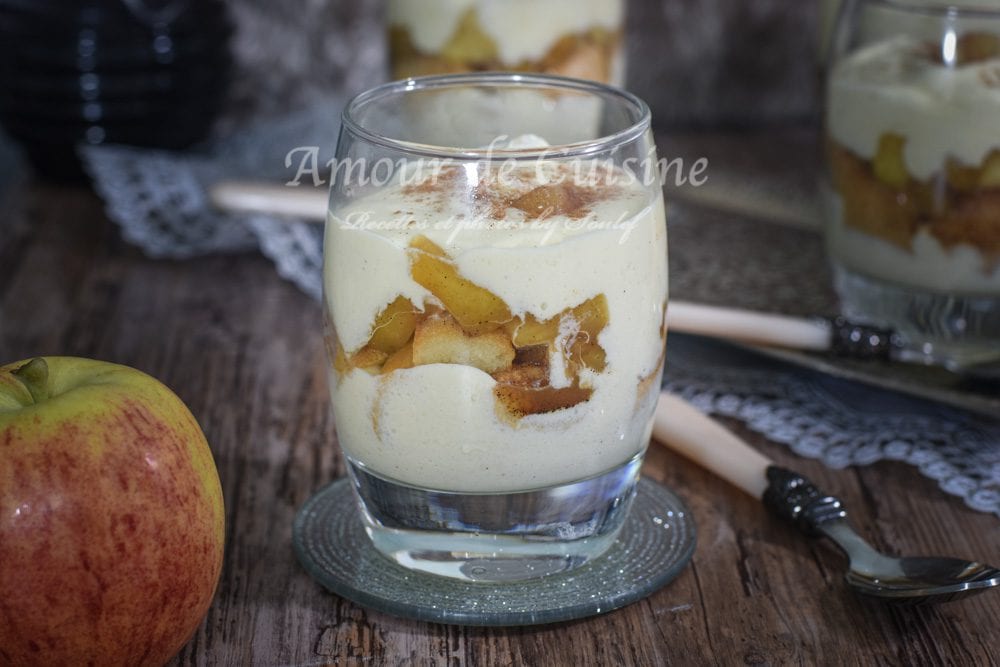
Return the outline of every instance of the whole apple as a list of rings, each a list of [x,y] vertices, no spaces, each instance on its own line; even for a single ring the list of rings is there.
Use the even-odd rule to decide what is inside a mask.
[[[223,499],[217,471],[203,432],[181,400],[156,379],[129,367],[80,358],[46,357],[0,367],[0,665],[152,665],[165,663],[187,642],[205,615],[214,594],[222,564],[224,533]]]

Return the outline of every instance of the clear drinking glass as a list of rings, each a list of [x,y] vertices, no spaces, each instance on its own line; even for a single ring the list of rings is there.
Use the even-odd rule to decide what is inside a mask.
[[[826,137],[828,164],[826,237],[839,295],[848,316],[870,320],[897,330],[911,357],[958,367],[1000,357],[1000,9],[985,10],[980,2],[950,2],[947,6],[924,1],[852,0],[844,4],[835,34],[833,59],[827,82]]]
[[[452,0],[389,0],[387,8],[390,65],[395,78],[425,75],[497,70],[543,73],[587,79],[620,86],[624,84],[625,60],[623,46],[625,0],[474,0],[456,3]]]
[[[324,249],[325,333],[330,360],[330,385],[337,430],[370,538],[381,552],[403,565],[450,577],[487,581],[517,580],[567,570],[601,553],[612,544],[630,506],[660,384],[664,350],[667,279],[665,218],[647,106],[633,95],[603,85],[555,77],[493,73],[420,78],[381,86],[358,96],[345,109],[334,171]]]

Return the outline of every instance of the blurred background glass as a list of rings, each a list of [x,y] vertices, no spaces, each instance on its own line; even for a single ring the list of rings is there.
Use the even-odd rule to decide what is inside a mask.
[[[23,146],[33,166],[44,176],[59,180],[81,176],[75,149],[76,144],[122,143],[131,145],[183,149],[206,137],[225,98],[230,69],[228,42],[232,30],[224,3],[217,0],[1,0],[0,13],[0,122],[9,135]]]
[[[387,17],[392,77],[398,79],[413,76],[498,70],[536,72],[594,80],[621,86],[625,81],[622,42],[624,27],[624,0],[470,0],[464,3],[445,0],[389,0]]]
[[[895,328],[915,358],[959,365],[994,359],[1000,334],[1000,6],[975,3],[946,7],[924,2],[859,1],[846,2],[834,35],[827,90],[826,144],[829,172],[826,236],[844,314]]]

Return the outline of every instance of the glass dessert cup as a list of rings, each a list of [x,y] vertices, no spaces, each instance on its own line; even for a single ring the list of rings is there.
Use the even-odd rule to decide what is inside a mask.
[[[391,69],[395,78],[426,75],[498,70],[542,73],[587,79],[619,86],[624,85],[624,52],[622,46],[625,0],[535,0],[519,2],[488,0],[469,0],[457,3],[452,0],[391,0],[388,4],[388,37]]]
[[[834,60],[828,77],[826,117],[827,179],[824,190],[827,211],[826,240],[845,314],[896,329],[911,358],[957,368],[1000,358],[1000,11],[882,0],[845,3],[836,31]]]
[[[354,99],[345,110],[332,185],[324,251],[324,300],[331,395],[338,433],[369,537],[380,552],[404,566],[446,576],[479,581],[506,581],[530,578],[574,568],[609,548],[628,513],[651,426],[663,362],[667,286],[665,221],[647,107],[633,95],[598,84],[547,76],[484,74],[430,77],[380,86]]]

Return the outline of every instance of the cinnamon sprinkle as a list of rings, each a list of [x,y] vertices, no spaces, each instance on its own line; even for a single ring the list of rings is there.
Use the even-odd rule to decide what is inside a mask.
[[[555,182],[536,185],[538,174],[534,169],[523,169],[514,173],[494,172],[480,173],[477,184],[464,191],[460,168],[452,167],[440,171],[437,179],[429,178],[402,188],[402,194],[443,213],[449,198],[465,198],[476,216],[499,221],[506,220],[511,209],[518,209],[528,221],[541,220],[556,216],[564,216],[576,220],[583,218],[592,212],[595,203],[619,196],[623,188],[614,182],[609,173],[588,174],[586,183],[577,182],[572,165],[555,165],[555,172],[550,174]]]

